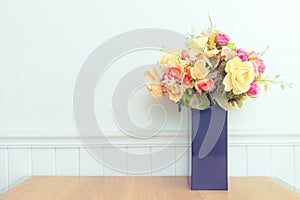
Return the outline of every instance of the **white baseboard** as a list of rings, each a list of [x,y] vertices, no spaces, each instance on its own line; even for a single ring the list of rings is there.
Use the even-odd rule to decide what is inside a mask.
[[[169,152],[168,156],[173,158],[176,162],[157,173],[149,173],[146,175],[157,175],[157,174],[169,176],[178,175],[188,175],[188,169],[187,165],[189,156],[187,151],[179,160],[176,160],[177,153],[186,148],[189,144],[187,136],[181,135],[174,140],[171,132],[170,135],[138,140],[127,137],[111,137],[107,138],[95,137],[86,138],[85,145],[81,142],[79,137],[0,137],[0,169],[0,193],[7,190],[8,186],[12,184],[16,179],[32,175],[70,175],[120,175],[120,173],[109,169],[100,163],[96,162],[90,154],[85,151],[84,147],[98,147],[102,153],[104,158],[108,158],[113,157],[113,152],[110,143],[118,147],[124,147],[131,151],[135,150],[149,152],[157,147],[168,146]],[[295,191],[300,185],[300,177],[297,172],[300,166],[300,135],[289,132],[272,134],[260,131],[254,132],[239,131],[229,132],[228,142],[229,146],[228,150],[229,172],[229,176],[269,176],[278,178],[292,186]],[[126,165],[132,161],[124,160]],[[156,162],[152,160],[148,162]],[[45,161],[49,163],[44,164]]]

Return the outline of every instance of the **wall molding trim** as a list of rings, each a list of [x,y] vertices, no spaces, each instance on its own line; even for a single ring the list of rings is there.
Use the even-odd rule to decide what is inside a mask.
[[[111,147],[111,144],[118,147],[142,147],[165,146],[187,146],[190,144],[188,136],[178,136],[174,138],[173,136],[159,136],[151,138],[145,139],[136,139],[129,137],[123,137],[89,137],[85,138],[83,143],[81,138],[77,137],[0,137],[0,148],[56,148],[86,147]],[[230,134],[228,140],[228,144],[232,146],[284,146],[289,145],[300,146],[300,135],[292,134],[279,134],[281,135],[276,134],[272,135],[268,134],[256,135],[258,134]]]

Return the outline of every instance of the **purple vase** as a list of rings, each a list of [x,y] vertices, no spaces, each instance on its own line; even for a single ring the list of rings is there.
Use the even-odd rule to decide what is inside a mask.
[[[189,178],[189,182],[192,190],[228,190],[227,159],[227,111],[223,110],[223,109],[216,105],[212,105],[211,107],[203,111],[192,109],[192,130],[191,137],[192,141],[191,152],[191,160],[190,165],[191,175]]]

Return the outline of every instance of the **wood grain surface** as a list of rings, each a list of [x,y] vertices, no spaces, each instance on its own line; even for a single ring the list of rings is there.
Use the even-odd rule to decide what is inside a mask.
[[[127,177],[32,177],[0,196],[0,200],[78,200],[96,200],[100,199],[111,200],[189,200],[264,200],[300,200],[300,196],[271,178],[263,177],[233,177],[229,179],[229,191],[191,191],[187,182],[187,177],[139,177],[129,176]]]

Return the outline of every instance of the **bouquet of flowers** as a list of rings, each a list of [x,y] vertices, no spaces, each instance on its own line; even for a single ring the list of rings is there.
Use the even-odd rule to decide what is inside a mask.
[[[235,106],[241,107],[245,98],[256,98],[263,86],[266,91],[271,83],[279,84],[283,90],[285,86],[290,86],[292,85],[283,81],[277,81],[280,75],[276,75],[274,78],[264,77],[265,67],[264,61],[261,58],[264,52],[260,53],[253,51],[246,51],[241,48],[237,48],[228,35],[217,30],[213,30],[212,22],[210,28],[201,32],[200,34],[188,34],[186,38],[186,49],[182,50],[176,49],[165,51],[158,64],[163,75],[160,75],[155,67],[152,68],[152,72],[148,71],[145,72],[145,77],[147,81],[147,88],[156,99],[167,94],[170,100],[178,104],[180,112],[182,105],[201,110],[207,109],[213,103],[217,104],[224,109],[227,110]]]

